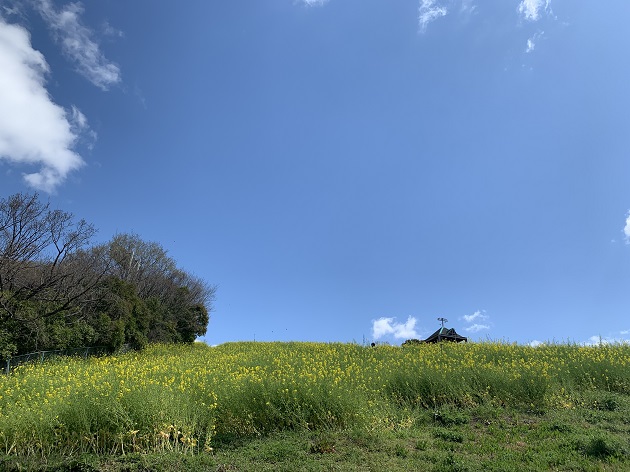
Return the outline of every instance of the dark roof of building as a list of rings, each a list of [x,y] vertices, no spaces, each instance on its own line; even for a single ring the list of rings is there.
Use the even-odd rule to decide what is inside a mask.
[[[422,342],[429,343],[433,343],[445,340],[446,341],[467,342],[467,338],[462,336],[457,333],[454,328],[449,328],[441,327],[435,332]]]

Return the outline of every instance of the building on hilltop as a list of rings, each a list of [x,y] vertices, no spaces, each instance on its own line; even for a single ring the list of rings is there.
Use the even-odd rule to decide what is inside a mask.
[[[442,327],[421,342],[428,343],[435,343],[443,341],[462,342],[467,342],[467,338],[460,335],[456,332],[454,328],[449,328]]]
[[[402,346],[418,345],[425,343],[437,343],[443,341],[447,341],[459,343],[460,342],[467,342],[467,337],[462,336],[457,333],[453,327],[449,329],[444,327],[444,322],[449,321],[445,318],[437,318],[442,324],[441,328],[439,329],[424,340],[414,339],[409,339],[402,343]]]
[[[446,318],[441,317],[437,319],[442,323],[442,327],[421,342],[428,343],[435,343],[443,341],[460,342],[467,342],[467,338],[460,335],[456,332],[454,328],[445,328],[444,323],[448,321]]]

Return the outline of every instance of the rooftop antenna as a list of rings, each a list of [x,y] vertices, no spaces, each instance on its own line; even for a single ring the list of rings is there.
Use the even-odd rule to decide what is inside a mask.
[[[436,319],[441,322],[442,326],[443,329],[444,327],[444,323],[449,321],[447,320],[449,319],[447,319],[443,317],[440,317]]]

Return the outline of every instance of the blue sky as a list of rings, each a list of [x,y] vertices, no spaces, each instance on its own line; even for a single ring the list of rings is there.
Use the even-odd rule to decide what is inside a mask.
[[[93,223],[99,230],[96,242],[109,240],[115,233],[132,232],[163,245],[180,266],[219,288],[205,341],[214,344],[237,340],[373,341],[399,343],[410,337],[423,338],[439,328],[438,316],[471,340],[494,339],[528,344],[550,340],[584,342],[630,339],[630,121],[628,3],[557,0],[398,0],[271,0],[160,2],[144,0],[73,3],[56,0],[0,0],[0,197],[35,190],[54,205]]]

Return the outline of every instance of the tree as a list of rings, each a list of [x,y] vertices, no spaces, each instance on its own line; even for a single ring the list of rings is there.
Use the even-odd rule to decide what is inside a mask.
[[[58,210],[51,210],[49,203],[42,203],[37,194],[26,195],[20,193],[0,201],[0,331],[10,329],[13,340],[5,342],[7,346],[22,337],[33,337],[37,347],[37,340],[41,338],[46,325],[42,320],[58,315],[74,316],[78,313],[83,298],[96,288],[103,274],[93,271],[89,254],[83,251],[95,233],[94,227],[82,219],[76,221],[72,214]]]
[[[177,267],[176,263],[159,243],[144,241],[136,234],[119,234],[99,249],[109,257],[109,276],[113,277],[133,286],[138,297],[143,300],[150,313],[151,322],[145,333],[149,342],[191,342],[206,332],[215,292],[215,287],[210,286],[201,279]]]
[[[42,349],[57,349],[98,343],[115,348],[125,343],[140,349],[149,342],[192,342],[206,331],[215,289],[199,278],[177,267],[176,263],[158,243],[144,241],[135,234],[117,234],[110,242],[90,247],[89,243],[95,232],[93,226],[64,211],[51,209],[49,203],[42,203],[37,195],[16,194],[0,202],[0,356],[5,357],[13,354]]]
[[[135,287],[130,283],[109,275],[103,282],[100,297],[96,300],[92,311],[95,316],[92,317],[96,332],[96,344],[107,346],[113,349],[117,349],[126,343],[137,349],[143,348],[148,342],[147,334],[152,321],[151,313],[146,304],[138,295]]]

